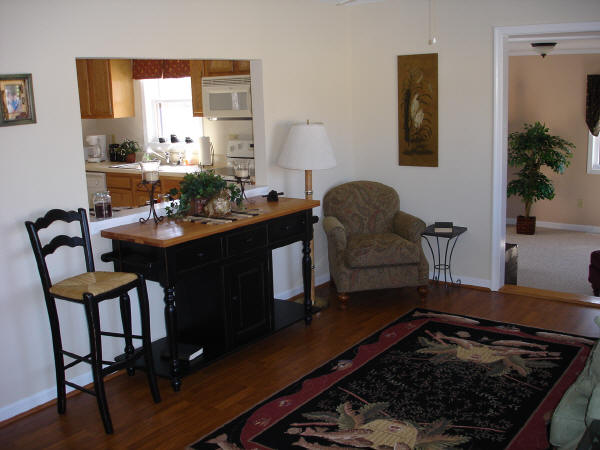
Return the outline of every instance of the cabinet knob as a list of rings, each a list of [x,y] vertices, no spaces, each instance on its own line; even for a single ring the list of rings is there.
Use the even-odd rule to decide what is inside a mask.
[[[246,245],[247,244],[249,244],[253,242],[254,241],[254,237],[252,236],[251,236],[249,237],[245,240]]]
[[[198,252],[196,255],[196,257],[201,258],[202,258],[206,255],[202,252]]]
[[[239,296],[235,295],[231,297],[231,299],[233,302],[237,302],[239,298],[237,297]]]

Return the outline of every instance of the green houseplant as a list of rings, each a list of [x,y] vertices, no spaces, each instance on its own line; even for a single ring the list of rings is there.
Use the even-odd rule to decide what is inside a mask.
[[[125,139],[119,146],[118,150],[117,150],[120,155],[122,160],[128,162],[135,162],[135,153],[141,151],[141,147],[139,146],[138,141]]]
[[[167,209],[168,216],[178,216],[186,214],[197,215],[218,215],[223,213],[221,205],[228,205],[231,201],[235,201],[239,205],[242,199],[240,187],[232,183],[229,183],[219,175],[215,174],[213,170],[193,172],[184,176],[179,189],[173,188],[169,194],[173,197],[180,195],[180,201],[177,207],[173,205]]]
[[[517,216],[517,233],[524,234],[535,234],[535,217],[531,215],[531,207],[536,201],[544,199],[550,200],[554,198],[555,192],[552,182],[541,170],[544,166],[549,167],[555,173],[562,174],[570,162],[574,145],[558,136],[549,135],[549,130],[545,125],[537,121],[533,125],[525,123],[523,131],[510,133],[508,140],[508,165],[520,168],[515,178],[508,183],[507,190],[507,197],[514,195],[520,197],[525,209],[525,216]]]

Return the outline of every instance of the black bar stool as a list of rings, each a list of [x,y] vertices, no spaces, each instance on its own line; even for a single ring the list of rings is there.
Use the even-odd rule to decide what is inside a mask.
[[[133,363],[137,358],[144,357],[148,381],[153,398],[156,403],[161,402],[154,369],[151,344],[148,298],[145,281],[142,275],[120,272],[96,272],[94,266],[86,210],[81,208],[76,211],[51,210],[43,217],[33,222],[29,221],[25,222],[35,256],[42,283],[50,324],[53,343],[57,385],[57,404],[59,413],[64,414],[66,410],[66,385],[95,396],[106,433],[111,434],[113,430],[104,388],[104,376],[126,367],[129,375],[134,375]],[[60,299],[83,304],[88,325],[90,353],[83,357],[63,349],[56,305],[56,299]],[[52,284],[47,267],[45,258],[61,246],[83,247],[87,272]],[[104,300],[119,298],[123,333],[101,331],[98,304]],[[57,235],[43,247],[38,234],[39,230],[47,228],[55,221],[80,222],[81,236]],[[81,362],[91,364],[94,386],[93,391],[65,380],[65,371]],[[116,361],[103,361],[102,356],[101,336],[120,337],[125,339],[125,357]],[[137,288],[141,320],[141,335],[132,335],[130,302],[128,291]],[[135,350],[131,339],[142,339],[142,347]],[[75,360],[67,364],[63,361],[65,356]]]

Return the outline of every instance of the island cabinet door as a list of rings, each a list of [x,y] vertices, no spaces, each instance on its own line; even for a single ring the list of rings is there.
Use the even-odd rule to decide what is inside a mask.
[[[265,334],[272,330],[273,318],[273,302],[270,294],[269,283],[269,259],[267,254],[245,258],[225,267],[225,295],[228,308],[230,346],[235,347],[245,343],[254,338]]]
[[[188,272],[178,277],[175,287],[177,314],[177,341],[181,347],[196,350],[202,347],[205,360],[211,360],[227,352],[227,336],[226,315],[222,285],[222,268],[216,264],[211,264]]]

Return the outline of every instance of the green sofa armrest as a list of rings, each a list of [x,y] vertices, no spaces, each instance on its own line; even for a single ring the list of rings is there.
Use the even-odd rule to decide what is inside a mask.
[[[415,243],[420,243],[421,235],[424,231],[426,227],[425,222],[418,218],[410,214],[398,210],[393,219],[393,231],[405,239]]]
[[[336,217],[332,216],[325,216],[323,222],[323,227],[328,239],[334,243],[337,250],[345,250],[347,243],[345,227],[343,225]]]

